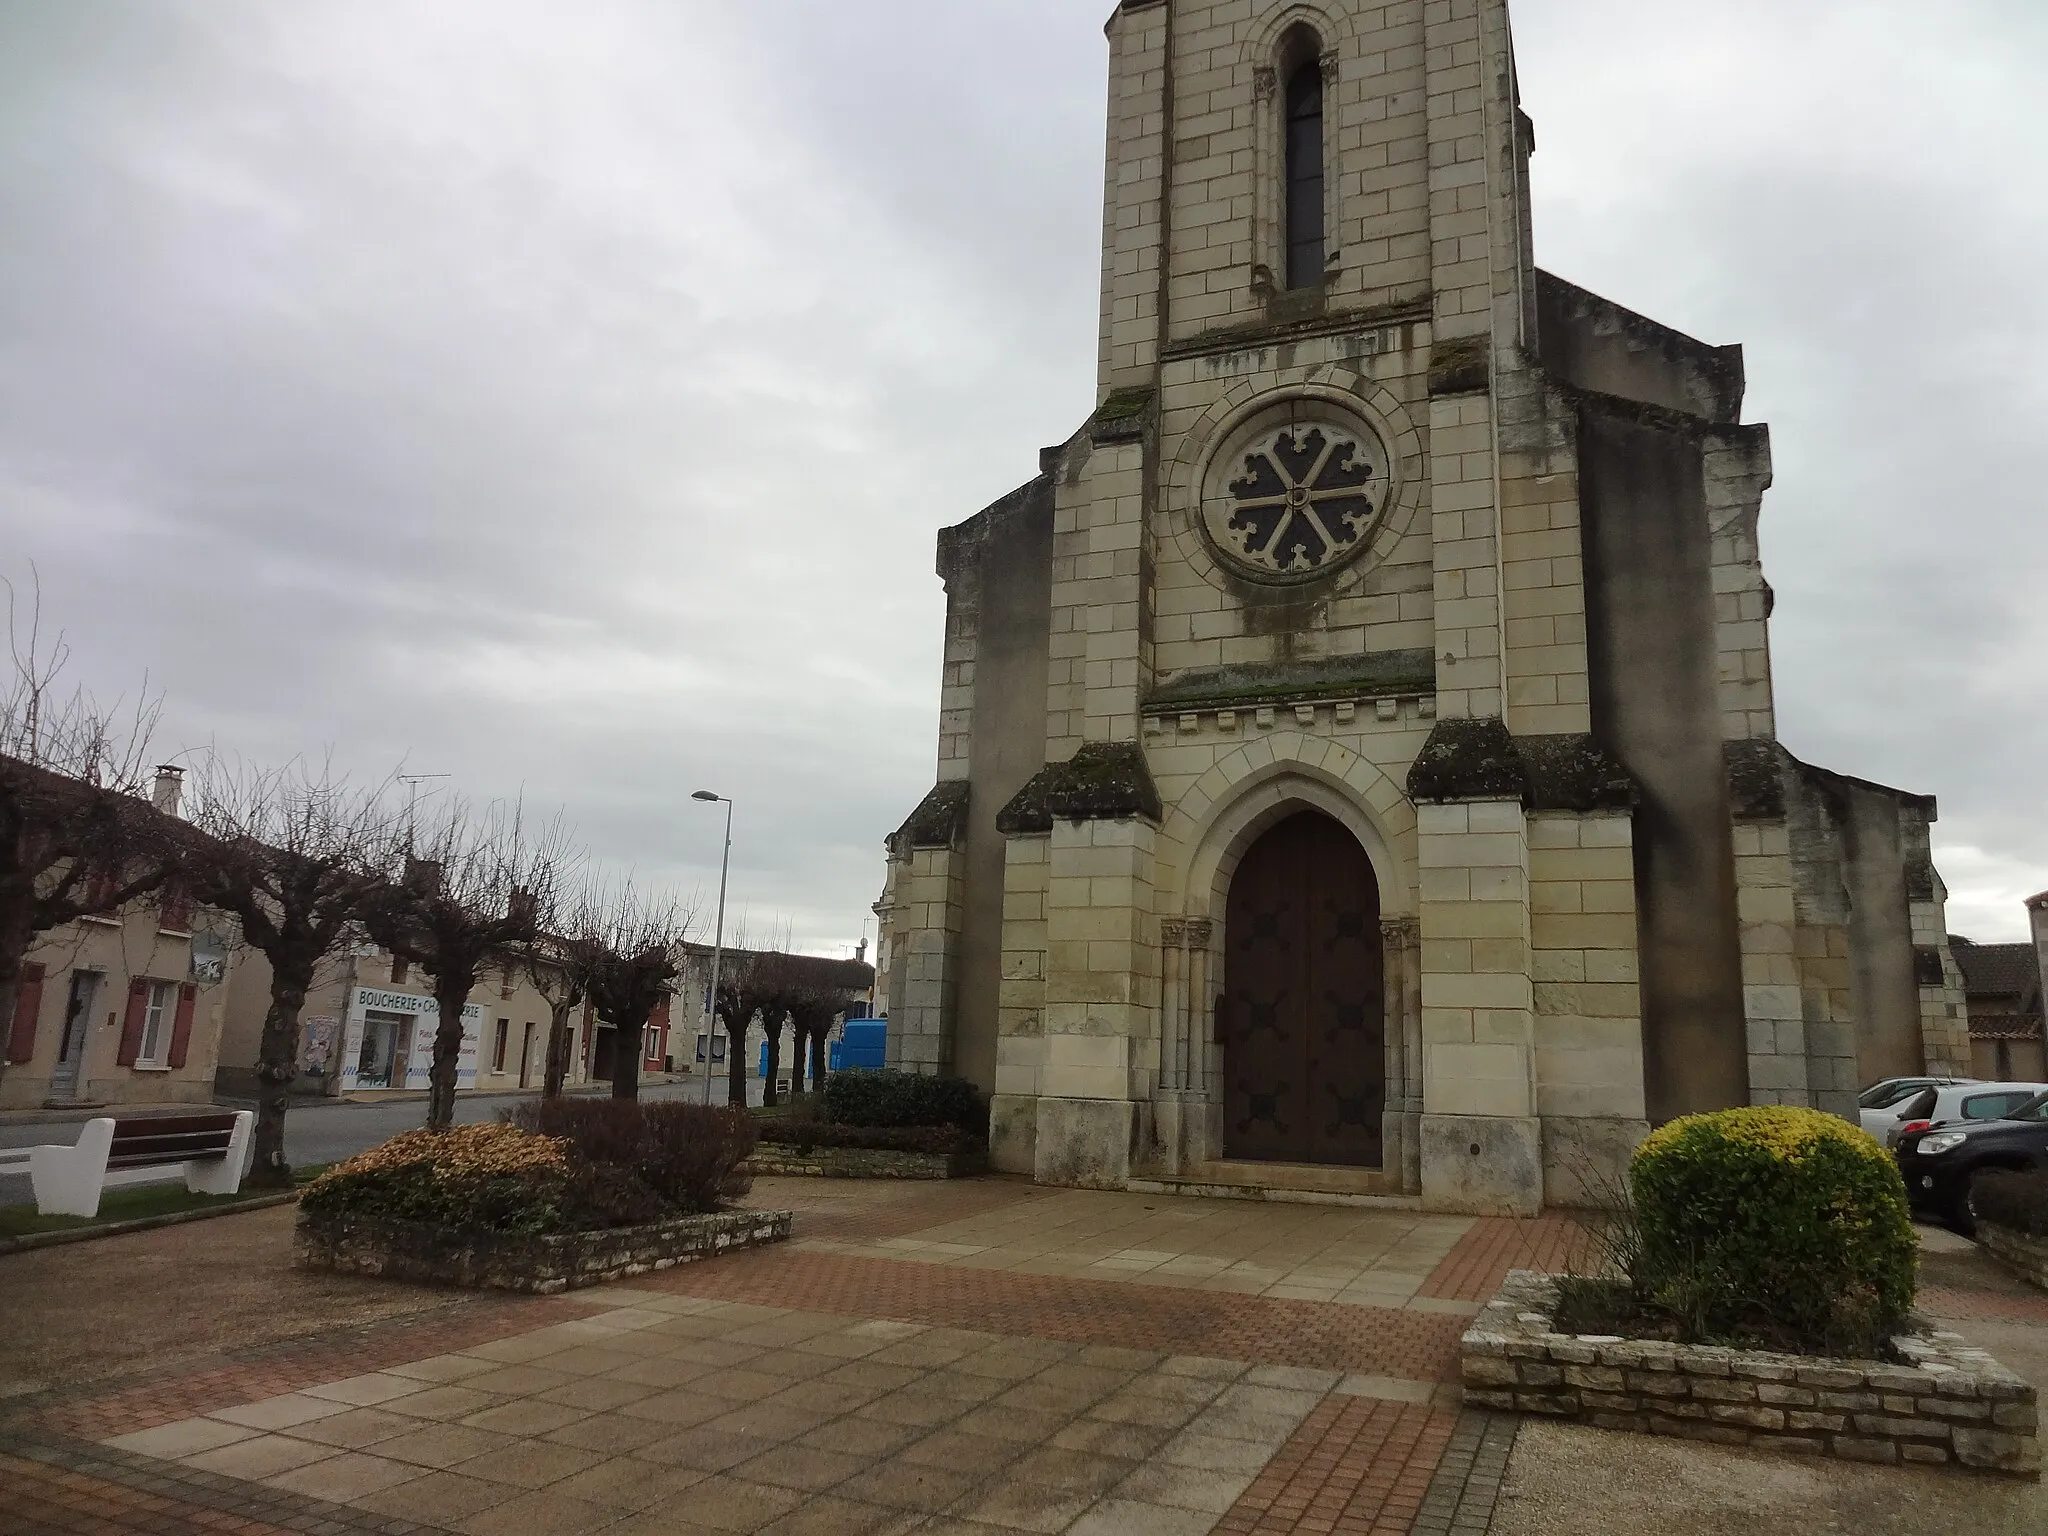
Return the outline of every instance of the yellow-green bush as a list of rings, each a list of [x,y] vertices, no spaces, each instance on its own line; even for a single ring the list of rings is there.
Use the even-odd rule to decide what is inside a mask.
[[[1666,1124],[1644,1141],[1631,1163],[1630,1184],[1640,1247],[1634,1278],[1645,1299],[1674,1317],[1695,1337],[1744,1340],[1829,1353],[1876,1353],[1910,1310],[1916,1289],[1917,1245],[1903,1183],[1891,1158],[1869,1135],[1830,1114],[1790,1107],[1756,1107],[1688,1117]]]

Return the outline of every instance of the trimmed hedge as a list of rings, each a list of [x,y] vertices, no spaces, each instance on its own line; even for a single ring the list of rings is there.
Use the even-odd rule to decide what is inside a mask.
[[[820,1119],[844,1125],[886,1127],[953,1126],[978,1138],[987,1137],[989,1108],[972,1082],[956,1077],[933,1077],[891,1069],[856,1069],[839,1071],[827,1077],[821,1097]]]
[[[752,1181],[737,1168],[752,1151],[757,1139],[756,1121],[745,1110],[675,1102],[563,1097],[529,1100],[501,1114],[501,1119],[535,1135],[559,1139],[573,1165],[621,1170],[654,1194],[667,1207],[662,1214],[711,1212],[728,1206],[748,1192]]]
[[[451,1231],[533,1235],[635,1225],[673,1214],[668,1204],[624,1170],[578,1162],[563,1141],[530,1135],[509,1125],[490,1124],[408,1132],[334,1167],[307,1185],[301,1197],[301,1210],[314,1216],[371,1217],[423,1223]]]
[[[793,1118],[782,1122],[770,1121],[762,1125],[760,1139],[763,1144],[793,1147],[804,1153],[816,1148],[840,1148],[948,1155],[979,1149],[980,1139],[954,1125],[901,1127],[846,1125],[822,1120]]]
[[[1976,1218],[2033,1238],[2048,1238],[2048,1173],[1995,1169],[1979,1173],[1970,1188]]]
[[[1676,1120],[1647,1137],[1631,1161],[1630,1185],[1640,1246],[1632,1276],[1643,1299],[1674,1318],[1694,1338],[1757,1342],[1809,1352],[1878,1355],[1905,1320],[1916,1294],[1918,1250],[1903,1182],[1891,1157],[1860,1129],[1819,1111],[1780,1106],[1736,1109]]]

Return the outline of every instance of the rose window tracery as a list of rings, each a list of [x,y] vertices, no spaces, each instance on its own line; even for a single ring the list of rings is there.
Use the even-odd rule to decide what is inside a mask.
[[[1226,557],[1256,576],[1284,581],[1308,579],[1338,566],[1367,545],[1387,504],[1390,488],[1386,451],[1373,431],[1336,420],[1292,420],[1276,425],[1269,420],[1220,455],[1205,518],[1212,541]]]

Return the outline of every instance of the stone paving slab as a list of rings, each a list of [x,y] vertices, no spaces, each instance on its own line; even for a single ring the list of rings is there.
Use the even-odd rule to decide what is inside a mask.
[[[1449,1381],[1455,1372],[1456,1343],[1476,1305],[1461,1305],[1444,1313],[1352,1303],[1225,1295],[1162,1285],[987,1271],[788,1250],[693,1266],[648,1281],[674,1293],[811,1310],[843,1309],[863,1315],[934,1326],[984,1325],[1000,1331],[1087,1343],[1114,1344],[1424,1381]]]
[[[1037,1199],[1004,1201],[912,1232],[851,1230],[834,1239],[800,1226],[801,1245],[811,1251],[1018,1273],[1147,1283],[1286,1299],[1401,1305],[1415,1297],[1472,1226],[1472,1219],[1393,1210],[1319,1207],[1094,1191],[1041,1191]]]
[[[339,1329],[271,1307],[250,1277],[244,1344],[225,1349],[216,1319],[204,1350],[175,1357],[184,1315],[206,1310],[175,1259],[134,1255],[162,1303],[151,1325],[175,1358],[122,1379],[76,1382],[0,1405],[7,1535],[309,1531],[334,1536],[384,1530],[471,1536],[693,1536],[697,1531],[1000,1536],[1007,1532],[1400,1534],[1646,1533],[1685,1516],[1641,1507],[1643,1469],[1514,1418],[1461,1411],[1446,1382],[1464,1320],[1510,1267],[1554,1267],[1579,1239],[1571,1221],[1456,1221],[1456,1240],[1415,1236],[1414,1214],[1086,1194],[989,1179],[918,1187],[760,1180],[756,1201],[796,1207],[798,1243],[548,1303],[424,1293],[400,1286],[369,1317],[343,1307]],[[1929,1256],[1931,1303],[1989,1313],[1984,1328],[2048,1339],[2031,1306],[1960,1251]],[[1654,1473],[1700,1503],[1692,1535],[1777,1530],[1771,1523],[1713,1523],[1773,1472],[1688,1464]],[[1848,1528],[1917,1532],[1936,1522],[1922,1496],[1892,1494],[1913,1517]],[[1246,1262],[1275,1274],[1250,1295],[1204,1282]],[[1979,1520],[1971,1530],[2048,1530],[2031,1505],[2032,1524]],[[43,1329],[44,1296],[31,1289],[18,1316]],[[1800,1536],[1834,1517],[1809,1500]]]

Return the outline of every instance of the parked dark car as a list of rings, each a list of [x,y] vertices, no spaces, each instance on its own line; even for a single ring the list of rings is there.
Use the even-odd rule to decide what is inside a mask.
[[[1977,1175],[1989,1169],[2048,1170],[2048,1093],[2041,1094],[2010,1111],[2001,1120],[1963,1121],[1902,1134],[1895,1154],[1910,1200],[1916,1209],[1932,1212],[1966,1235],[1975,1232],[1972,1186]]]

